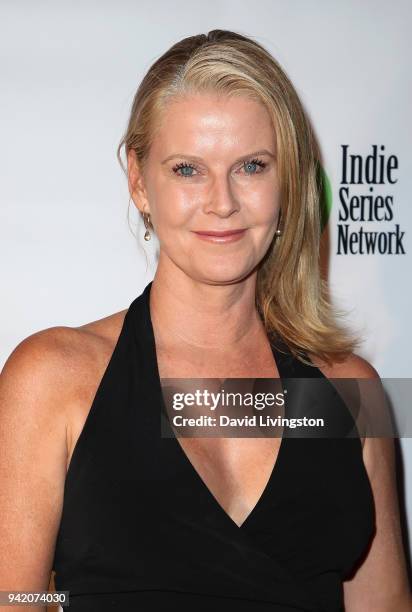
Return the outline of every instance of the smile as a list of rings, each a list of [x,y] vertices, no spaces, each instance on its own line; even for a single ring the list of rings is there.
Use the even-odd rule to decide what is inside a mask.
[[[216,243],[229,243],[237,241],[241,239],[246,233],[246,229],[240,229],[242,230],[237,230],[221,232],[216,232],[212,231],[208,232],[194,232],[200,239]]]

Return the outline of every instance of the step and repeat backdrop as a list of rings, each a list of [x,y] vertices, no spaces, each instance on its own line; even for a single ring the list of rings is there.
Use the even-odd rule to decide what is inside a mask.
[[[1,254],[3,283],[1,345],[1,362],[26,335],[54,325],[80,325],[125,308],[153,277],[156,264],[156,241],[143,242],[144,230],[129,202],[126,180],[116,159],[116,149],[124,130],[135,90],[150,64],[174,42],[186,36],[217,28],[234,30],[255,38],[269,49],[293,81],[312,122],[321,149],[325,190],[322,259],[335,303],[347,312],[347,321],[362,331],[363,343],[358,353],[371,362],[383,379],[408,379],[412,377],[411,343],[412,267],[411,69],[408,25],[412,17],[412,3],[400,1],[288,2],[260,0],[256,6],[243,1],[172,2],[153,0],[148,11],[147,3],[131,1],[36,2],[3,0],[0,6],[1,139],[0,144],[1,192]],[[405,526],[412,528],[412,438],[402,435],[399,440],[401,502]]]

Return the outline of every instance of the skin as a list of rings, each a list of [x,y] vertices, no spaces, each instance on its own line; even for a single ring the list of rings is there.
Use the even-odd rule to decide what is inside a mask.
[[[176,101],[166,109],[143,172],[130,152],[128,159],[130,193],[138,210],[149,212],[160,243],[160,257],[152,288],[150,304],[160,377],[279,377],[268,340],[254,305],[256,268],[270,244],[277,228],[279,207],[279,186],[276,169],[276,142],[268,114],[259,103],[241,98],[224,99],[205,94]],[[12,589],[47,590],[63,500],[63,490],[66,471],[98,386],[112,354],[126,311],[75,328],[53,327],[29,336],[16,347],[4,366],[0,384],[0,590]],[[367,556],[351,581],[344,582],[345,612],[405,612],[412,609],[400,532],[392,439],[363,439],[363,457],[374,494],[378,528]],[[190,460],[224,510],[240,524],[255,505],[267,481],[279,448],[279,438],[199,439],[179,439]],[[327,366],[310,356],[327,377],[380,378],[372,366],[358,355],[350,355],[346,361]],[[199,240],[192,230],[230,229],[247,227],[245,237],[232,244],[213,244]],[[267,163],[264,171],[238,160],[262,148],[273,154],[257,157]],[[195,171],[184,177],[172,172],[177,163],[193,161],[190,156],[197,156]],[[185,156],[163,161],[177,152]]]

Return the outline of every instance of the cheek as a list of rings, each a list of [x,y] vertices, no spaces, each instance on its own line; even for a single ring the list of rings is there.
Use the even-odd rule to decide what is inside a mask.
[[[178,228],[188,222],[196,209],[196,202],[195,195],[177,185],[172,185],[167,181],[163,181],[151,182],[152,188],[148,194],[148,198],[151,206],[153,225],[159,230],[159,234],[165,232]]]
[[[264,185],[259,191],[259,193],[251,194],[249,195],[248,204],[248,210],[253,224],[253,220],[256,225],[269,225],[276,223],[278,214],[280,207],[280,195],[278,190],[271,185]]]

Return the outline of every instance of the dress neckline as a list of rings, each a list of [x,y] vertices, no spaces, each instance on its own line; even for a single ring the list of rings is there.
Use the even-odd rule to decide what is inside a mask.
[[[288,439],[284,426],[279,447],[267,481],[251,511],[239,526],[223,508],[195,468],[175,435],[170,437],[180,458],[185,464],[195,490],[199,489],[208,497],[210,502],[224,522],[239,532],[244,531],[254,524],[271,495],[276,482],[283,471],[288,444]],[[140,296],[141,308],[136,318],[138,338],[145,350],[144,361],[147,376],[151,381],[152,389],[155,395],[159,400],[163,413],[166,413],[158,364],[155,339],[150,308],[150,293],[153,281],[151,281]],[[290,376],[294,376],[293,367],[294,359],[292,355],[287,353],[283,345],[281,352],[278,348],[279,344],[272,338],[268,336],[273,356],[282,386],[284,389],[286,380]],[[285,394],[284,416],[288,417],[288,402]]]

